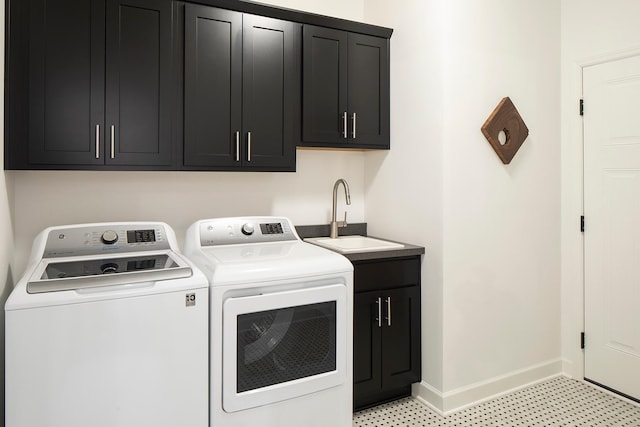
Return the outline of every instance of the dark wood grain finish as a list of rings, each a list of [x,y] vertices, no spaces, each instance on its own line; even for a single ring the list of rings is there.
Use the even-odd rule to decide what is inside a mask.
[[[327,28],[305,25],[303,29],[303,69],[304,73],[303,84],[303,142],[309,142],[343,144],[346,140],[343,114],[348,115],[347,94],[347,43],[348,33]]]
[[[236,132],[239,139],[242,129],[242,14],[225,10],[196,5],[187,4],[185,10],[185,50],[184,139],[184,164],[188,166],[203,167],[225,166],[231,167],[240,162],[240,143],[236,144]]]
[[[170,165],[172,161],[171,119],[172,89],[172,51],[171,47],[172,23],[172,2],[168,0],[107,0],[106,86],[106,136],[107,148],[106,163],[120,165]],[[113,145],[111,132],[113,126]]]
[[[358,410],[409,394],[411,384],[420,380],[421,376],[420,262],[421,256],[398,259],[353,262],[354,268],[354,409]]]
[[[104,127],[104,61],[105,5],[104,0],[66,0],[60,1],[32,0],[30,4],[29,29],[29,145],[28,162],[33,163],[49,163],[95,165],[104,163],[103,145],[96,145],[96,125],[101,132]]]
[[[302,126],[303,132],[301,146],[340,148],[375,149],[388,149],[390,145],[389,112],[389,39],[347,32],[321,27],[305,25],[303,31],[303,107]]]
[[[244,14],[243,21],[243,125],[244,152],[242,158],[243,167],[248,169],[259,168],[295,170],[295,148],[294,121],[296,117],[294,110],[297,106],[296,88],[300,81],[296,71],[295,61],[297,56],[294,50],[297,28],[290,22],[252,15]]]

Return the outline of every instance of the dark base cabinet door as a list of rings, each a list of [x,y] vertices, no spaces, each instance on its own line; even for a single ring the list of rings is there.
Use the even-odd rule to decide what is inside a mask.
[[[101,134],[104,128],[104,68],[105,0],[62,0],[58,1],[36,0],[17,2],[13,0],[10,5],[15,8],[12,17],[19,16],[19,8],[29,6],[29,49],[28,124],[24,126],[28,131],[28,164],[87,165],[104,165],[104,155]],[[20,93],[13,97],[16,104],[24,102]],[[9,127],[20,122],[12,120]],[[13,81],[12,69],[9,76]]]
[[[420,293],[419,286],[412,286],[378,291],[356,293],[354,299],[354,409],[360,409],[410,394],[410,385],[421,380],[421,370]]]
[[[106,163],[114,165],[144,165],[169,166],[172,161],[171,119],[172,101],[172,0],[107,0],[106,84],[106,130],[107,148]]]
[[[362,406],[361,399],[374,395],[379,392],[382,386],[381,375],[381,339],[380,326],[378,326],[378,303],[381,299],[380,293],[376,291],[354,294],[354,318],[353,357],[354,403],[355,408]]]
[[[382,352],[382,388],[387,389],[397,389],[421,380],[421,356],[420,297],[419,286],[395,289],[384,292],[383,301],[383,321],[381,354]]]

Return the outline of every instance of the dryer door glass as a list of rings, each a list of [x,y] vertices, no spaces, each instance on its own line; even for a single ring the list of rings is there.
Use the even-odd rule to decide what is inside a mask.
[[[239,315],[237,319],[237,389],[238,393],[311,376],[335,370],[336,360],[336,305],[335,301],[326,302]]]

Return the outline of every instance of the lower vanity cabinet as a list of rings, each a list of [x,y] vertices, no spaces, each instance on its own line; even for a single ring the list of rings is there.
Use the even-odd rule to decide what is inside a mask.
[[[354,410],[358,410],[387,401],[410,395],[412,383],[421,381],[421,354],[420,301],[420,256],[413,257],[380,259],[364,261],[354,261]]]

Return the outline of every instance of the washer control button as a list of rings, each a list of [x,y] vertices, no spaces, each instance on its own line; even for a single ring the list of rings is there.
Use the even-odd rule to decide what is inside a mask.
[[[107,245],[113,244],[118,241],[118,236],[116,232],[112,230],[107,230],[109,231],[106,231],[102,234],[101,239],[104,244],[109,244]]]
[[[248,236],[253,234],[254,232],[254,226],[250,223],[245,223],[242,227],[241,231],[242,231],[243,234]]]

